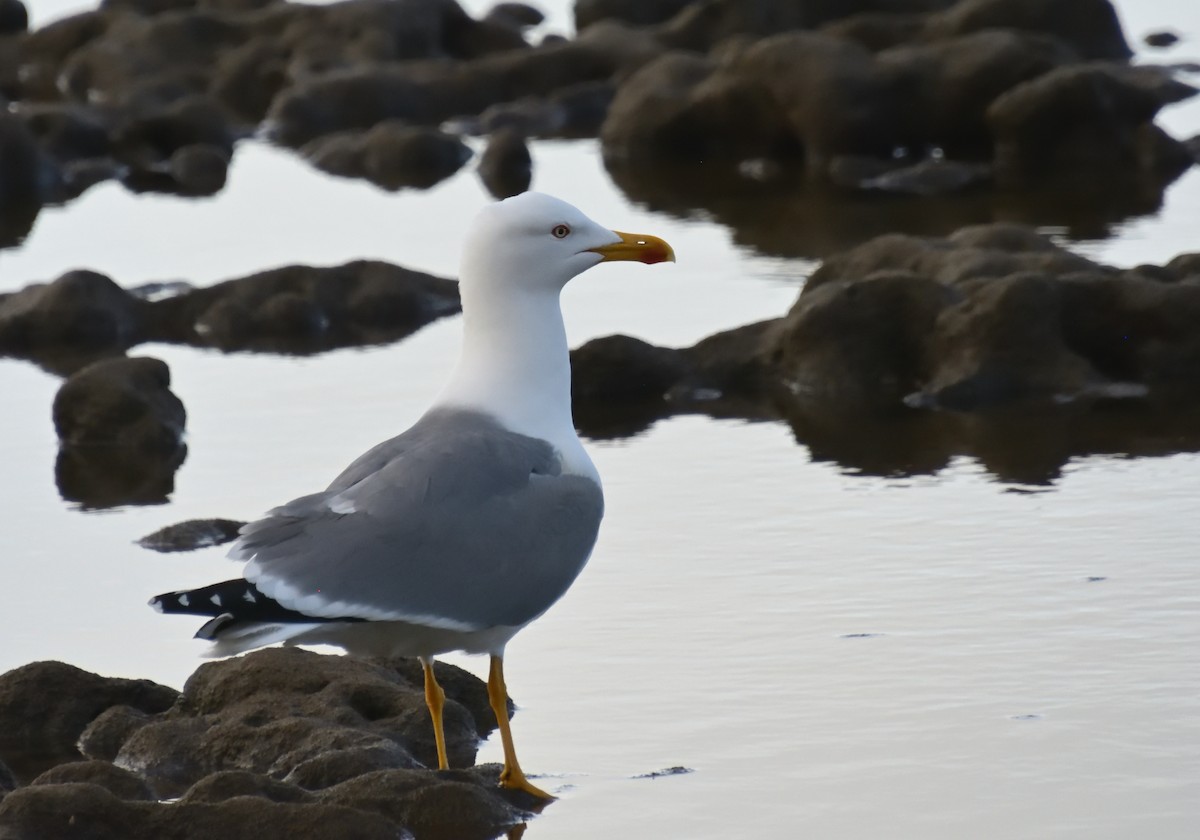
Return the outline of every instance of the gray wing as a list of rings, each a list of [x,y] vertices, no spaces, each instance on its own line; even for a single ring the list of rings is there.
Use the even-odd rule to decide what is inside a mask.
[[[342,473],[325,492],[298,498],[245,527],[232,555],[250,561],[244,576],[285,607],[316,616],[403,620],[461,630],[474,630],[499,625],[524,625],[559,599],[582,569],[595,541],[603,511],[602,490],[590,478],[562,474],[558,456],[547,442],[508,432],[483,414],[443,411],[429,414],[406,433],[370,450]]]

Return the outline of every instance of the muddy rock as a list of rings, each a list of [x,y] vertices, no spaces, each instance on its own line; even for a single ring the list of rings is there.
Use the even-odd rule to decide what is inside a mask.
[[[496,793],[493,782],[485,784],[475,772],[451,771],[434,776],[416,771],[384,770],[357,777],[329,789],[322,794],[322,801],[383,814],[397,823],[410,827],[415,837],[461,838],[465,840],[488,840],[499,830],[519,824],[527,814]]]
[[[300,153],[318,168],[339,176],[364,178],[386,189],[395,190],[407,187],[428,188],[452,175],[472,156],[471,151],[459,138],[436,129],[406,125],[398,120],[387,120],[364,132],[343,132],[323,137],[302,147]]]
[[[546,17],[540,10],[528,4],[517,2],[501,2],[492,7],[484,17],[485,21],[497,23],[519,30],[540,25]]]
[[[101,786],[120,799],[127,801],[153,801],[156,797],[143,780],[129,771],[118,767],[107,761],[92,760],[63,763],[51,768],[30,782],[30,786],[81,783]]]
[[[117,755],[121,747],[129,738],[135,730],[153,721],[154,717],[149,713],[131,706],[120,704],[108,708],[97,716],[84,730],[80,736],[77,746],[82,755],[87,758],[111,762]]]
[[[1143,76],[1106,65],[1088,64],[1061,68],[1019,85],[1000,96],[988,109],[987,119],[996,142],[995,165],[999,184],[1021,186],[1051,173],[1057,177],[1102,172],[1127,178],[1143,177],[1167,184],[1194,162],[1184,145],[1166,135],[1151,122],[1159,109],[1169,101],[1195,94],[1195,89],[1181,83],[1147,84]]]
[[[19,776],[30,777],[55,764],[80,757],[76,744],[82,732],[105,709],[118,705],[125,705],[151,713],[163,712],[175,702],[179,692],[146,680],[133,680],[102,677],[60,662],[37,662],[17,668],[0,676],[0,755]]]
[[[322,135],[352,129],[363,130],[390,118],[413,124],[436,125],[453,118],[478,114],[490,106],[528,96],[543,96],[568,85],[609,80],[617,72],[635,67],[653,57],[660,48],[649,34],[606,24],[594,28],[574,41],[548,44],[532,49],[501,52],[462,62],[434,62],[352,70],[317,77],[298,83],[280,94],[272,104],[266,123],[272,136],[284,144],[298,147]]]
[[[180,446],[187,415],[182,403],[170,389],[170,375],[166,363],[150,357],[126,358],[122,357],[99,361],[85,367],[70,377],[57,392],[53,406],[53,417],[60,444],[66,447],[106,446],[172,452]]]
[[[490,194],[497,199],[502,199],[527,191],[530,185],[532,176],[532,160],[524,138],[519,132],[509,129],[502,129],[491,136],[479,163],[478,171],[481,179]]]
[[[1115,9],[1109,0],[962,0],[931,16],[924,34],[930,38],[942,38],[990,29],[1009,29],[1044,33],[1055,36],[1068,44],[1084,59],[1105,59],[1124,60],[1132,55],[1121,28]]]
[[[852,410],[878,414],[910,406],[976,412],[1015,406],[1050,406],[1073,400],[1144,399],[1200,405],[1200,339],[1186,326],[1200,316],[1200,285],[1184,280],[1194,268],[1186,255],[1164,266],[1119,271],[1064,250],[1029,229],[1009,224],[965,228],[947,239],[889,235],[830,258],[812,274],[791,310],[783,318],[717,334],[692,347],[673,351],[619,338],[597,339],[574,352],[575,404],[582,424],[604,416],[597,404],[654,406],[658,416],[687,410],[762,416],[777,412]]]
[[[145,840],[171,836],[206,837],[253,837],[262,840],[286,840],[290,838],[347,836],[369,840],[395,840],[402,828],[384,817],[361,810],[318,803],[278,803],[257,797],[239,797],[214,805],[206,803],[150,803],[122,801],[103,787],[82,782],[24,787],[0,801],[0,823],[13,837],[52,837],[67,840]]]
[[[36,214],[37,210],[52,191],[58,174],[51,160],[43,154],[33,134],[20,118],[5,112],[0,112],[0,216],[4,217]]]
[[[164,340],[218,347],[223,350],[268,349],[312,352],[333,347],[395,340],[440,317],[460,311],[457,288],[454,282],[380,262],[359,261],[332,268],[293,266],[263,272],[163,299],[152,304],[153,334]]]
[[[15,293],[0,296],[0,351],[12,355],[29,355],[45,348],[64,345],[89,350],[120,350],[141,339],[141,325],[144,312],[144,304],[127,293],[109,278],[96,272],[79,270],[68,272],[49,284],[35,284]]]
[[[574,5],[574,19],[577,30],[581,31],[602,20],[616,20],[636,26],[647,26],[664,22],[668,20],[695,0],[578,0]]]
[[[0,0],[0,35],[11,35],[25,32],[28,28],[28,12],[22,0]]]
[[[204,665],[190,678],[177,705],[153,723],[135,729],[117,753],[116,764],[138,771],[157,791],[178,794],[211,773],[227,770],[242,770],[284,780],[322,785],[365,770],[437,765],[432,733],[419,675],[415,683],[388,665],[345,657],[324,657],[297,649],[269,649],[236,659]],[[456,698],[459,681],[450,676],[442,682],[448,696],[445,718],[448,751],[452,767],[472,764],[480,730],[488,731],[495,724],[478,719]],[[456,669],[438,664],[438,673],[452,674]]]
[[[1144,43],[1152,48],[1161,49],[1172,46],[1179,42],[1180,36],[1175,32],[1168,30],[1162,30],[1149,33],[1142,39]]]
[[[205,777],[190,788],[180,798],[180,802],[217,803],[238,797],[250,796],[259,797],[276,802],[311,802],[316,799],[313,794],[299,786],[246,771],[221,771]]]
[[[231,542],[237,538],[240,528],[247,523],[221,518],[188,520],[167,526],[141,538],[136,542],[144,548],[160,552],[170,552],[189,551]]]

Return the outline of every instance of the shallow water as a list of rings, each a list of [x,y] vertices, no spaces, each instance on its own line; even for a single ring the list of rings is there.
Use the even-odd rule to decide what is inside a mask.
[[[513,722],[523,764],[563,797],[530,826],[530,838],[725,837],[1070,838],[1192,838],[1200,813],[1200,516],[1200,454],[1077,457],[1048,485],[1006,482],[965,456],[926,476],[876,477],[802,447],[783,424],[685,417],[662,421],[633,438],[592,444],[609,499],[605,529],[591,564],[565,599],[512,643],[506,670],[520,712]],[[110,675],[149,677],[178,687],[199,663],[194,619],[161,617],[143,606],[151,593],[209,582],[234,570],[217,550],[156,556],[131,541],[166,524],[201,515],[246,518],[323,484],[361,450],[407,426],[433,397],[453,361],[460,325],[451,318],[396,344],[297,359],[148,344],[133,352],[165,359],[188,413],[188,453],[168,505],[87,512],[61,499],[53,481],[56,443],[48,414],[59,380],[27,363],[0,358],[0,510],[4,510],[0,670],[51,657]],[[100,186],[66,208],[45,210],[22,248],[0,253],[0,291],[83,266],[107,272],[124,285],[178,277],[206,283],[292,262],[328,264],[372,256],[452,277],[461,220],[487,199],[469,170],[431,191],[394,194],[317,174],[286,153],[250,143],[238,151],[226,190],[207,201],[131,195],[115,185]],[[608,225],[663,235],[680,255],[676,266],[604,266],[575,281],[563,298],[572,343],[617,331],[676,345],[787,309],[813,262],[758,254],[702,213],[682,218],[631,206],[610,183],[588,142],[537,144],[534,188],[562,194]],[[1171,187],[1160,212],[1115,223],[1109,237],[1070,242],[1089,256],[1121,265],[1157,262],[1200,245],[1200,167]],[[1131,40],[1166,20],[1192,39],[1166,55],[1183,58],[1200,39],[1200,12],[1157,3],[1123,11]],[[1200,108],[1185,104],[1162,119],[1177,137],[1200,133]],[[694,772],[650,779],[635,776],[675,766]],[[480,760],[497,760],[499,745],[488,743]],[[482,674],[482,661],[458,657],[457,662]]]

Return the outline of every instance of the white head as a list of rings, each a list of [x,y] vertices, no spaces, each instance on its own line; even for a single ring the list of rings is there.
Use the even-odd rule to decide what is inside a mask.
[[[541,193],[527,192],[488,206],[477,215],[468,232],[463,253],[460,277],[464,293],[474,291],[468,287],[483,283],[503,285],[509,290],[559,292],[571,278],[603,261],[632,260],[653,263],[675,259],[671,248],[658,237],[626,234],[603,227],[566,202]]]

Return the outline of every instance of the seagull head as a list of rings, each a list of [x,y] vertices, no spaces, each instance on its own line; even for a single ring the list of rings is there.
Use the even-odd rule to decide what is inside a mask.
[[[604,261],[638,261],[649,264],[675,260],[674,251],[659,237],[614,231],[593,221],[575,207],[559,199],[538,192],[526,192],[488,206],[477,215],[468,232],[463,255],[460,280],[464,283],[501,284],[531,291],[558,292],[576,275]]]

